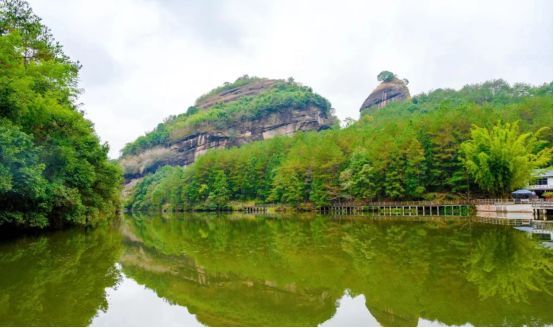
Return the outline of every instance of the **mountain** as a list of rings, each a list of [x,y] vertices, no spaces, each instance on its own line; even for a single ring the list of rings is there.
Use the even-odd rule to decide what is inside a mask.
[[[279,135],[290,135],[300,131],[320,130],[327,129],[339,121],[334,117],[330,102],[312,91],[312,89],[295,82],[291,79],[281,80],[244,76],[231,83],[227,83],[198,98],[194,106],[189,107],[186,113],[170,117],[150,132],[124,147],[120,161],[125,171],[125,178],[128,180],[141,177],[156,170],[164,165],[181,166],[189,165],[209,149],[239,146],[253,141],[269,139]]]
[[[442,200],[470,197],[493,197],[501,193],[478,182],[480,171],[474,171],[475,167],[486,170],[486,177],[494,177],[494,186],[504,186],[504,195],[510,191],[515,176],[529,176],[532,171],[525,168],[552,166],[552,82],[537,87],[519,83],[511,85],[502,80],[492,80],[480,84],[468,85],[459,90],[441,89],[416,95],[409,100],[391,102],[381,109],[371,109],[363,112],[359,120],[342,129],[333,129],[316,133],[298,133],[291,137],[278,137],[248,144],[238,148],[213,150],[188,167],[166,167],[143,179],[128,191],[125,207],[130,210],[209,210],[226,209],[241,204],[270,203],[294,207],[304,210],[346,202],[364,203],[376,200]],[[487,164],[477,167],[474,163],[474,150],[481,149]],[[516,169],[513,163],[521,158],[529,163]],[[486,146],[473,147],[477,141]],[[495,147],[486,145],[490,139]]]
[[[410,98],[410,93],[407,85],[408,81],[400,79],[390,72],[384,71],[380,75],[389,73],[390,74],[378,79],[383,81],[375,88],[362,104],[360,111],[371,109],[378,109],[382,108],[391,102],[405,100]]]

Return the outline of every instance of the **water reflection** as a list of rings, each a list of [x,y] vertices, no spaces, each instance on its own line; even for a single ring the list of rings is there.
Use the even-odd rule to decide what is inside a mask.
[[[123,250],[120,234],[109,227],[103,227],[89,231],[75,230],[58,232],[43,236],[22,238],[15,241],[0,242],[0,326],[80,326],[89,325],[95,314],[100,311],[106,311],[108,307],[105,292],[106,287],[115,286],[121,276],[115,265]]]
[[[354,297],[347,293],[338,301],[337,311],[334,316],[319,326],[326,327],[342,327],[346,326],[357,327],[364,327],[379,326],[378,322],[367,310],[365,303],[365,297],[361,295]]]
[[[109,301],[109,310],[105,312],[100,310],[97,315],[92,321],[91,326],[184,326],[188,327],[197,326],[202,326],[198,321],[195,316],[189,313],[186,308],[173,304],[168,304],[164,299],[160,298],[151,290],[144,286],[140,285],[135,281],[121,274],[121,282],[114,288],[107,289],[107,297]]]
[[[422,319],[449,325],[552,325],[552,271],[551,250],[541,248],[536,241],[510,227],[475,224],[465,220],[420,222],[370,221],[366,219],[332,220],[322,217],[308,219],[288,218],[273,219],[255,218],[236,220],[193,215],[186,218],[137,218],[125,221],[126,251],[121,261],[124,272],[169,301],[186,307],[205,325],[281,325],[296,326],[321,324],[335,315],[337,302],[348,289],[353,297],[363,294],[368,312],[383,326],[415,326]]]
[[[203,325],[298,326],[373,325],[396,326],[435,325],[533,325],[537,326],[552,325],[552,249],[544,248],[527,234],[507,226],[478,224],[465,219],[437,220],[421,222],[362,218],[335,219],[311,215],[273,218],[234,215],[225,217],[183,214],[169,217],[149,216],[126,217],[117,229],[102,228],[91,231],[70,231],[0,243],[0,325]]]

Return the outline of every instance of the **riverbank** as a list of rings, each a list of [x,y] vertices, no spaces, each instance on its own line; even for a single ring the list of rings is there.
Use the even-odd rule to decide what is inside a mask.
[[[310,203],[306,203],[299,206],[293,206],[281,204],[257,204],[253,202],[232,202],[224,207],[210,207],[200,206],[186,209],[165,207],[158,211],[164,212],[229,212],[262,213],[270,214],[277,213],[301,213],[306,212],[336,214],[344,215],[361,214],[391,215],[402,216],[467,216],[482,213],[482,217],[497,217],[519,219],[531,219],[552,220],[552,202],[543,200],[521,203],[506,199],[472,199],[468,200],[458,200],[438,202],[434,201],[382,202],[369,202],[364,204],[340,203],[317,207]]]

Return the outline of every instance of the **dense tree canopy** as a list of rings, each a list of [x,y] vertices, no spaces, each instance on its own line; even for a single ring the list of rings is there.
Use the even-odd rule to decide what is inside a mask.
[[[377,77],[378,81],[387,82],[391,81],[395,78],[395,74],[389,71],[383,71],[379,73]]]
[[[516,123],[498,124],[490,129],[475,127],[471,130],[471,139],[461,144],[462,160],[468,172],[473,179],[483,190],[501,195],[508,193],[516,188],[524,186],[530,180],[533,169],[543,166],[551,159],[551,149],[541,147],[538,137],[544,129],[539,130],[535,134],[529,133],[520,133],[517,121]],[[543,148],[537,154],[533,153],[536,148]]]
[[[188,168],[174,167],[163,170],[140,181],[127,202],[129,208],[140,209],[168,207],[180,209],[224,207],[221,200],[236,201],[274,202],[302,206],[309,205],[320,206],[342,201],[437,199],[473,196],[486,197],[508,192],[527,183],[531,167],[552,165],[550,157],[552,144],[552,83],[537,87],[521,84],[509,85],[500,79],[477,85],[469,85],[458,91],[440,89],[416,96],[412,100],[390,104],[383,110],[367,113],[357,122],[341,130],[301,133],[291,137],[278,137],[232,149],[209,151]],[[476,143],[481,144],[480,137],[485,131],[495,131],[498,121],[509,123],[510,137],[490,150],[494,153],[498,151],[510,158],[506,165],[517,164],[510,174],[498,173],[494,184],[506,187],[490,190],[480,179],[469,163],[472,145]],[[219,189],[223,190],[222,197],[216,197]],[[162,193],[165,197],[152,197]]]
[[[101,145],[90,121],[86,120],[77,106],[78,89],[77,84],[79,64],[70,60],[63,52],[61,46],[54,40],[49,31],[34,14],[26,2],[17,0],[0,1],[0,226],[5,225],[28,227],[43,227],[68,223],[90,224],[114,214],[119,202],[119,188],[121,172],[118,166],[107,159],[108,145]]]

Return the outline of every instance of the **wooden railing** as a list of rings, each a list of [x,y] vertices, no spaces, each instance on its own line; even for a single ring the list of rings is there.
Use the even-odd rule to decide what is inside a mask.
[[[376,201],[361,203],[351,203],[347,202],[343,203],[334,203],[332,206],[399,206],[431,206],[454,205],[484,205],[491,204],[489,205],[500,204],[514,204],[514,200],[510,199],[469,199],[471,200],[463,199],[457,199],[455,200],[449,200],[417,201]]]
[[[356,205],[352,204],[352,206],[429,206],[452,205],[467,205],[471,203],[466,200],[446,200],[444,201],[384,201],[370,202]],[[342,206],[349,206],[349,204],[335,204]]]
[[[546,200],[542,199],[540,200],[535,200],[529,203],[531,203],[533,207],[534,208],[551,209],[553,208],[553,204],[552,200]]]
[[[506,205],[515,204],[515,201],[512,199],[502,198],[498,198],[500,199],[473,199],[469,200],[469,204],[476,205]]]
[[[552,201],[543,199],[531,200],[518,200],[503,198],[496,199],[469,199],[471,200],[463,199],[454,200],[432,201],[380,201],[357,204],[353,203],[337,203],[333,206],[428,206],[451,205],[500,205],[523,204],[531,204],[535,206],[545,206],[552,205]]]
[[[546,184],[544,185],[539,184],[535,185],[530,185],[526,187],[526,189],[531,190],[551,190],[553,189],[553,185]]]

